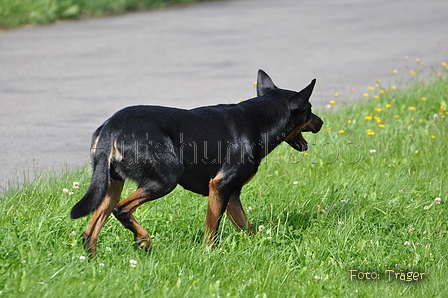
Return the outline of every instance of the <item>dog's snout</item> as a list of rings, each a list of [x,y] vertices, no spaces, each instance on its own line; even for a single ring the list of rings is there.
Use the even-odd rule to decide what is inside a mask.
[[[322,127],[324,122],[323,121],[321,118],[313,114],[311,115],[314,116],[311,122],[313,123],[314,130],[313,128],[312,132],[315,133],[316,133],[320,131]]]

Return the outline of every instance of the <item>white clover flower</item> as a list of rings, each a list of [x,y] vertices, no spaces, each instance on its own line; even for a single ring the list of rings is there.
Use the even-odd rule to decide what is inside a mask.
[[[427,210],[429,209],[429,206],[423,206],[425,207],[422,209]]]
[[[370,152],[371,153],[376,153],[376,150],[375,149],[371,149]]]
[[[79,182],[73,182],[73,187],[74,189],[78,189],[80,184]]]
[[[137,264],[137,261],[136,260],[132,260],[131,258],[130,262],[130,266],[135,268]]]
[[[298,185],[298,181],[293,181],[293,183],[292,181],[293,185]]]
[[[264,225],[260,225],[258,228],[259,231],[261,232],[265,230],[265,226]]]
[[[344,199],[342,200],[341,201],[342,204],[347,204],[347,200]]]
[[[80,256],[79,259],[81,260],[85,260],[87,258],[84,256]]]
[[[404,244],[404,245],[409,246],[410,244],[410,242],[409,241],[405,241]]]
[[[316,275],[316,276],[313,277],[317,280],[321,280],[322,279],[321,276]]]
[[[69,191],[67,188],[65,188],[62,190],[64,194],[65,192],[66,194],[70,192]]]

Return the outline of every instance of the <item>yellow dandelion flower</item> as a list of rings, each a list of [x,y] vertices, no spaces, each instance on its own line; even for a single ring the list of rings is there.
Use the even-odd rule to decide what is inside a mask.
[[[440,106],[440,110],[445,111],[446,109],[446,107],[442,106]]]
[[[416,119],[414,117],[411,117],[410,121],[412,122]]]
[[[434,135],[432,135],[431,138],[434,139],[437,137]]]
[[[381,121],[382,120],[378,117],[374,117],[375,122],[380,123]]]
[[[395,91],[397,89],[396,86],[392,86],[391,89],[393,91]]]
[[[400,118],[400,115],[395,115],[395,118],[398,119]]]
[[[370,116],[366,116],[365,119],[368,120],[372,120],[372,117]]]
[[[379,99],[379,97],[380,96],[377,95],[373,96],[373,99]]]
[[[369,134],[367,135],[371,136],[375,134],[375,132],[371,131],[367,133]]]
[[[420,63],[420,59],[418,58],[417,57],[415,61],[417,62],[415,63]]]
[[[305,151],[305,156],[308,156],[310,154],[306,152]]]
[[[407,108],[411,111],[415,111],[418,109],[416,107],[412,106],[411,106]]]
[[[347,123],[350,124],[352,123],[352,120],[348,120]]]
[[[374,89],[374,88],[369,86],[368,89],[369,91],[373,91]]]
[[[383,90],[382,88],[380,91],[380,94],[384,94],[385,92],[384,88]]]
[[[441,64],[443,67],[447,67],[448,65],[446,62],[442,62]]]
[[[421,101],[426,101],[428,99],[425,97],[421,97]]]
[[[421,62],[421,66],[423,67],[427,65],[426,64],[425,62]]]
[[[368,129],[364,130],[368,133],[373,131],[371,129]]]
[[[419,153],[419,150],[416,150],[414,151],[416,155],[417,154]]]
[[[243,98],[240,98],[239,101],[242,102],[243,100]]]
[[[378,88],[379,86],[378,82],[377,84],[376,82],[375,87]]]
[[[376,112],[380,112],[383,110],[381,108],[375,107],[374,111],[375,110]]]
[[[378,127],[381,128],[385,128],[385,125],[383,124],[379,124]]]
[[[397,74],[398,72],[398,70],[397,69],[393,69],[391,72],[391,74]]]
[[[363,97],[366,97],[364,98],[368,97],[368,93],[363,93]]]
[[[381,79],[378,78],[374,81],[376,81],[376,83],[381,83]]]
[[[334,106],[335,104],[335,100],[334,102],[333,100],[329,102],[331,106]]]
[[[438,77],[442,77],[444,75],[442,73],[438,73]]]
[[[339,97],[339,93],[335,92],[334,95],[334,97]]]
[[[423,119],[419,119],[419,122],[422,123],[423,123],[424,120]]]
[[[253,82],[253,85],[256,86],[257,86],[257,82]]]
[[[326,131],[331,131],[331,129],[332,128],[328,127],[327,126]]]
[[[386,104],[386,108],[388,108],[388,109],[392,107],[392,105],[390,104]]]
[[[355,88],[351,88],[351,92],[355,92]]]
[[[415,74],[416,76],[416,72],[413,70],[409,70],[409,73],[414,76]]]
[[[338,133],[342,134],[346,132],[344,130],[340,130],[339,129]]]

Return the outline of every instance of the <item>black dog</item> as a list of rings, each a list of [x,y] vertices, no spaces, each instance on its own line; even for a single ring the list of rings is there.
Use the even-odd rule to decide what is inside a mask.
[[[316,133],[321,129],[323,122],[319,117],[312,113],[309,99],[315,84],[315,79],[306,88],[299,92],[278,89],[264,71],[258,70],[257,97],[237,104],[218,105],[187,110],[156,106],[133,106],[122,109],[107,120],[93,133],[91,151],[93,174],[91,182],[86,194],[72,209],[70,218],[75,219],[95,211],[89,226],[83,236],[84,246],[91,255],[95,255],[98,235],[104,223],[112,212],[123,225],[134,233],[134,238],[141,249],[149,249],[151,245],[150,237],[146,230],[137,222],[132,214],[143,203],[163,197],[170,192],[179,184],[186,189],[208,197],[208,208],[206,218],[205,233],[211,246],[214,244],[220,219],[225,211],[237,230],[244,228],[252,232],[250,224],[244,212],[239,198],[242,187],[255,175],[262,159],[279,144],[284,141],[300,152],[307,150],[307,143],[301,133],[309,131]],[[124,182],[128,178],[138,183],[138,189],[121,203],[120,198]]]

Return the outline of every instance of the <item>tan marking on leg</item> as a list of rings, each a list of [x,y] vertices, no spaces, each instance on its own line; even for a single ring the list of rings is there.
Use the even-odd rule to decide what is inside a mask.
[[[138,245],[140,249],[150,250],[151,245],[151,241],[150,236],[146,230],[139,224],[135,218],[132,213],[140,206],[144,203],[153,199],[149,196],[150,194],[141,188],[139,188],[132,194],[127,198],[119,203],[115,206],[114,213],[117,218],[123,225],[134,233],[134,238]]]
[[[95,256],[96,252],[96,245],[98,238],[99,233],[104,223],[110,215],[114,206],[119,202],[124,183],[123,181],[112,181],[108,189],[105,197],[99,206],[95,211],[90,223],[84,235],[85,246],[91,256]]]
[[[208,240],[210,246],[213,247],[215,243],[217,235],[217,231],[221,217],[224,212],[226,208],[227,203],[224,199],[220,193],[219,188],[219,181],[222,177],[222,174],[218,173],[216,177],[210,180],[209,185],[209,193],[207,213],[206,218],[205,231],[205,235]]]
[[[229,219],[232,223],[237,231],[241,231],[242,228],[248,231],[249,234],[255,234],[255,232],[251,229],[251,225],[243,209],[240,199],[240,191],[237,191],[231,195],[229,201],[226,211],[227,215]]]

